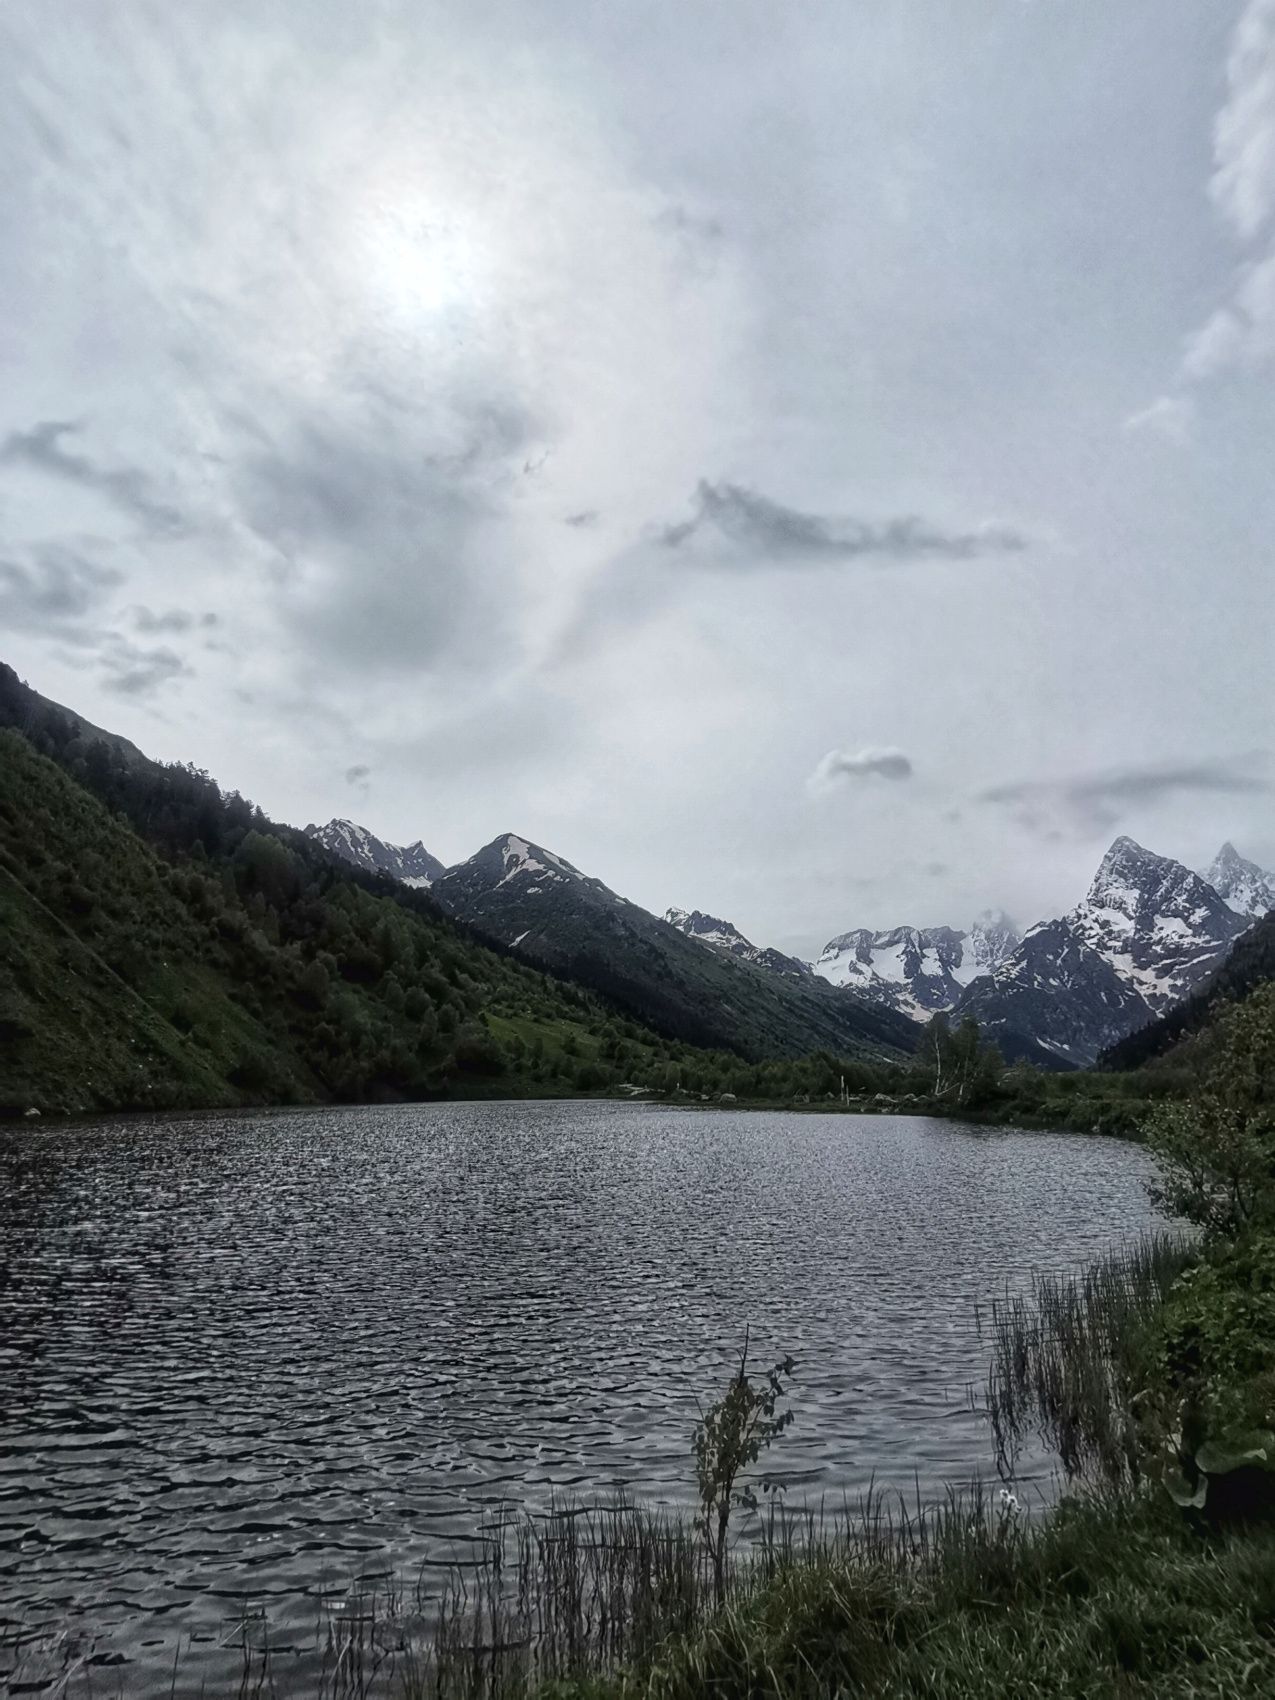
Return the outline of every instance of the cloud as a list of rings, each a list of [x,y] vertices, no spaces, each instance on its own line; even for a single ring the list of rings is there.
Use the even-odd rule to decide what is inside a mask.
[[[913,775],[913,764],[908,756],[896,748],[868,747],[853,755],[837,750],[829,751],[821,760],[807,782],[813,791],[826,791],[842,779],[861,779],[875,776],[890,781],[904,781]]]
[[[150,479],[138,469],[105,467],[64,446],[64,439],[75,436],[83,429],[78,421],[43,421],[27,431],[12,432],[0,445],[0,466],[16,466],[97,492],[124,514],[141,522],[150,533],[176,535],[187,529],[181,514],[155,497]]]
[[[1256,237],[1275,211],[1275,0],[1250,0],[1233,32],[1227,67],[1228,98],[1214,122],[1214,172],[1210,184],[1210,196],[1243,241]]]
[[[145,696],[154,694],[164,685],[179,677],[191,674],[192,670],[182,657],[170,648],[142,649],[120,638],[109,638],[97,659],[106,676],[103,680],[104,688],[122,696]]]
[[[906,560],[926,557],[965,560],[988,554],[1021,552],[1029,540],[1017,530],[994,524],[982,525],[971,531],[947,531],[913,515],[873,523],[855,518],[835,519],[789,507],[740,485],[701,480],[693,497],[693,517],[664,527],[658,536],[665,547],[680,548],[709,526],[736,547],[760,560],[778,557],[807,562],[833,561],[869,557]]]
[[[1265,759],[1253,757],[1242,765],[1222,760],[1175,765],[1153,765],[1106,770],[1059,780],[1024,780],[991,787],[976,795],[978,803],[1008,808],[1019,825],[1042,836],[1056,838],[1064,830],[1084,835],[1113,828],[1132,808],[1155,805],[1172,798],[1251,794],[1272,791],[1271,780],[1243,769]]]
[[[492,540],[502,515],[501,482],[529,427],[524,424],[512,438],[509,417],[494,431],[486,418],[456,455],[422,457],[417,436],[387,408],[362,413],[352,421],[318,421],[300,416],[282,420],[272,437],[245,452],[234,474],[235,494],[242,523],[271,551],[292,628],[305,637],[310,655],[352,674],[465,666],[494,655],[506,640],[503,609],[494,581],[503,562]]]
[[[52,623],[81,620],[96,610],[112,589],[122,581],[123,575],[116,569],[96,564],[64,544],[45,544],[27,551],[28,560],[0,559],[0,625],[18,629],[40,629]]]
[[[353,786],[366,791],[372,770],[368,764],[354,764],[345,770],[344,778],[347,785]]]
[[[206,629],[216,626],[219,622],[219,615],[210,611],[200,615],[178,609],[171,609],[158,613],[143,605],[137,605],[130,610],[136,630],[146,635],[187,632],[196,626]]]
[[[1209,183],[1209,195],[1245,251],[1227,300],[1186,337],[1177,375],[1178,393],[1161,397],[1125,421],[1125,429],[1152,428],[1173,441],[1184,442],[1190,425],[1191,402],[1180,392],[1214,380],[1233,370],[1260,366],[1275,357],[1275,246],[1253,252],[1275,213],[1275,0],[1249,0],[1232,34],[1227,66],[1227,97],[1214,122],[1214,170]]]
[[[567,516],[564,523],[570,527],[580,529],[588,529],[596,526],[600,517],[596,510],[585,510]]]
[[[1191,439],[1195,418],[1195,403],[1188,397],[1167,394],[1161,396],[1144,408],[1125,418],[1123,429],[1129,433],[1150,431],[1179,446],[1183,446]]]

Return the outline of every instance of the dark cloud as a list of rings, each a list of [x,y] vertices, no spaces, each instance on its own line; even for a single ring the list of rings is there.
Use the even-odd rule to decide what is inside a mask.
[[[810,784],[821,790],[844,778],[853,779],[876,776],[891,781],[901,781],[912,777],[913,765],[909,757],[899,750],[892,748],[867,748],[855,754],[834,750],[824,756],[811,776]]]
[[[126,515],[140,522],[150,533],[175,535],[187,530],[182,515],[155,497],[151,480],[137,468],[107,468],[65,446],[64,440],[78,434],[82,427],[75,421],[45,421],[24,432],[12,432],[0,445],[0,466],[17,466],[97,492]]]
[[[1107,770],[1057,781],[1024,780],[991,787],[978,794],[975,800],[983,804],[1008,808],[1020,825],[1047,838],[1057,839],[1063,826],[1080,832],[1107,831],[1117,825],[1130,809],[1184,796],[1238,795],[1268,792],[1273,788],[1270,780],[1224,761]]]
[[[43,545],[26,552],[26,560],[0,559],[0,625],[16,629],[29,629],[82,619],[94,612],[124,576],[117,570],[94,563],[66,545]]]
[[[344,777],[347,784],[365,789],[372,772],[371,767],[365,764],[355,764],[346,769]]]
[[[105,675],[103,687],[122,696],[142,696],[154,694],[159,688],[178,677],[191,674],[192,670],[180,655],[168,648],[143,649],[116,637],[105,644],[97,659]]]
[[[1029,546],[1027,536],[1004,526],[986,525],[969,532],[946,531],[912,515],[874,523],[854,518],[831,518],[790,508],[742,486],[701,480],[694,495],[692,518],[663,528],[659,539],[669,548],[678,548],[709,526],[737,547],[758,559],[779,557],[810,562],[876,557],[895,560],[930,558],[965,560],[989,554],[1020,552]]]
[[[568,526],[579,529],[587,529],[596,526],[600,517],[599,513],[595,510],[586,510],[567,516],[564,522]]]
[[[287,588],[284,613],[294,637],[308,648],[311,660],[350,672],[472,666],[480,657],[492,662],[506,637],[507,610],[495,592],[491,524],[503,513],[497,494],[510,443],[503,424],[491,441],[492,460],[470,463],[468,472],[422,455],[410,429],[386,415],[373,426],[361,420],[356,428],[298,419],[275,440],[246,453],[236,467],[234,493],[241,520],[272,549]]]
[[[219,617],[212,611],[199,615],[184,610],[174,609],[157,612],[143,605],[137,605],[130,610],[136,630],[146,635],[158,635],[164,633],[184,633],[197,626],[206,630],[219,624]]]

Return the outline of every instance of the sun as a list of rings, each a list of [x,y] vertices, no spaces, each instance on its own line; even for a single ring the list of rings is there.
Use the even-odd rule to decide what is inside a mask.
[[[464,219],[454,212],[416,200],[378,203],[369,208],[362,225],[368,280],[388,307],[409,318],[443,315],[472,306],[480,291],[480,251]]]

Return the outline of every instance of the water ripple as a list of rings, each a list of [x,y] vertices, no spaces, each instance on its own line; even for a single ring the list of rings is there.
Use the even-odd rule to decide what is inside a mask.
[[[679,1113],[638,1106],[496,1104],[185,1118],[0,1131],[0,1619],[0,1679],[14,1637],[59,1636],[131,1695],[169,1694],[178,1637],[192,1693],[239,1668],[220,1644],[241,1612],[271,1603],[271,1639],[312,1636],[322,1600],[359,1574],[445,1563],[501,1507],[628,1487],[650,1502],[687,1505],[697,1401],[725,1381],[747,1321],[760,1359],[791,1353],[797,1361],[796,1418],[776,1461],[793,1497],[837,1503],[874,1481],[909,1493],[972,1475],[990,1463],[983,1422],[964,1395],[985,1373],[974,1309],[1036,1269],[1065,1267],[1135,1235],[1147,1221],[1143,1153],[1112,1141],[970,1129],[920,1119]]]

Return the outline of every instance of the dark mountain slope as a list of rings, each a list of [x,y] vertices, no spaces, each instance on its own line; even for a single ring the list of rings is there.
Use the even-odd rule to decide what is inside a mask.
[[[744,1057],[797,1056],[824,1049],[843,1055],[900,1056],[913,1050],[920,1032],[915,1024],[891,1011],[871,1007],[810,977],[781,976],[753,962],[710,948],[610,890],[553,853],[511,834],[494,841],[437,882],[431,893],[444,908],[535,959],[552,965],[610,998],[657,1029],[696,1044],[734,1050]]]
[[[1106,1050],[1100,1058],[1100,1067],[1115,1070],[1131,1070],[1171,1054],[1177,1046],[1208,1027],[1221,1005],[1242,1000],[1261,985],[1275,979],[1275,912],[1259,921],[1235,943],[1225,961],[1202,988],[1156,1020],[1140,1028]]]

